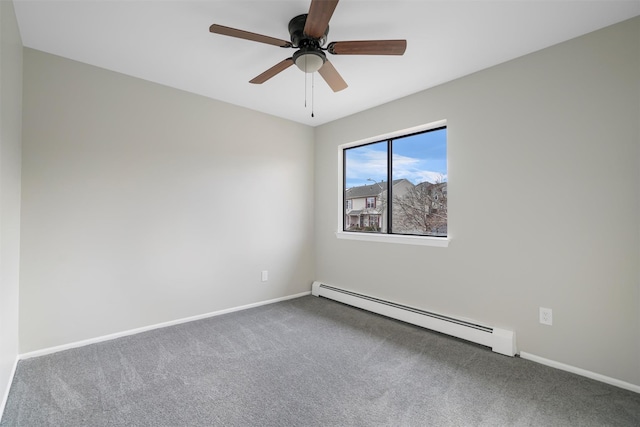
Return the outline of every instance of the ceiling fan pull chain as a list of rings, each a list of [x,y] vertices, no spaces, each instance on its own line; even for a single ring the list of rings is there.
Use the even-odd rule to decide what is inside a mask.
[[[312,74],[311,101],[311,116],[313,119],[314,115],[314,79],[315,73],[310,73]]]
[[[307,73],[304,73],[305,77],[304,82],[304,106],[306,109],[307,105]]]

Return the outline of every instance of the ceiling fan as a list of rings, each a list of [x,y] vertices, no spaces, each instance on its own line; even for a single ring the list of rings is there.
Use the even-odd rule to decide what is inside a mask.
[[[330,43],[324,48],[329,30],[329,22],[339,0],[312,0],[310,6],[308,14],[303,14],[295,17],[289,22],[288,27],[291,41],[288,41],[216,24],[210,25],[210,32],[214,33],[273,45],[285,48],[293,48],[298,49],[292,56],[280,62],[252,79],[250,83],[261,84],[283,71],[294,64],[300,69],[306,73],[318,72],[335,93],[344,89],[348,86],[336,69],[327,58],[325,52],[337,55],[403,55],[407,44],[406,40],[377,40],[355,41],[338,41]]]

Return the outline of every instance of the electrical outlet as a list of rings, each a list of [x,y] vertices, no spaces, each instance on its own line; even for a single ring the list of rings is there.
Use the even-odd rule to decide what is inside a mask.
[[[263,270],[261,274],[261,278],[262,282],[267,282],[268,280],[268,272],[267,270]]]
[[[552,309],[548,308],[540,307],[539,310],[539,323],[551,326],[553,318],[552,317]]]

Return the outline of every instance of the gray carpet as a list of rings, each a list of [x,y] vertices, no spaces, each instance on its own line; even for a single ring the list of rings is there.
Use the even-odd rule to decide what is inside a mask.
[[[20,362],[0,426],[408,426],[640,426],[640,395],[528,361],[495,354],[488,349],[324,299],[310,296],[135,335]]]

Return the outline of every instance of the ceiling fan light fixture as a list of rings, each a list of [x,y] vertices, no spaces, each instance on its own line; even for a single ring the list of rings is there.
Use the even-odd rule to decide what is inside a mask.
[[[293,60],[296,66],[301,70],[306,73],[312,73],[318,71],[324,64],[326,60],[326,57],[323,52],[319,50],[306,49],[302,48],[293,55]]]

